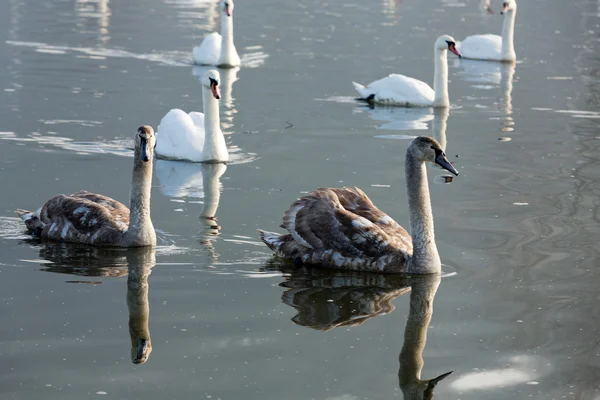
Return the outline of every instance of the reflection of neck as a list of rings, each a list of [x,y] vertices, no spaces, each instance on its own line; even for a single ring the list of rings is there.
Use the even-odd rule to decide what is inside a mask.
[[[429,381],[421,381],[421,371],[424,364],[422,354],[426,344],[427,336],[427,332],[431,319],[433,311],[433,302],[440,280],[440,275],[418,277],[412,285],[412,289],[410,297],[410,309],[405,328],[404,341],[399,357],[400,367],[398,374],[399,380],[399,384],[404,395],[404,400],[409,400],[423,398],[423,393],[426,388]]]
[[[434,227],[426,168],[424,162],[416,160],[409,148],[406,155],[405,168],[409,205],[411,234],[413,243],[413,254],[409,261],[406,273],[439,273],[441,269],[441,263],[435,242]]]
[[[514,27],[516,12],[516,5],[513,9],[506,12],[504,18],[502,30],[502,47],[501,51],[503,60],[516,60],[516,54],[514,48]]]
[[[145,363],[152,349],[151,340],[149,330],[149,307],[148,294],[149,286],[147,280],[151,272],[151,268],[155,265],[155,254],[154,250],[142,249],[132,249],[127,256],[129,266],[128,271],[129,273],[127,283],[127,303],[129,311],[129,328],[131,343],[131,353],[132,361],[137,364]]]
[[[126,234],[126,240],[127,244],[152,245],[156,243],[155,233],[150,215],[150,205],[152,174],[152,166],[153,162],[152,157],[148,162],[141,161],[141,151],[139,147],[136,147],[134,155],[134,171],[133,169],[130,197],[130,221],[128,230]]]
[[[220,178],[227,168],[225,164],[208,164],[202,166],[203,185],[204,197],[204,204],[200,216],[206,218],[214,218],[219,205],[220,197]]]
[[[502,90],[504,111],[506,115],[512,115],[512,98],[513,80],[515,69],[514,63],[506,63],[501,66],[501,81],[500,85]]]
[[[438,108],[434,110],[434,119],[432,125],[433,135],[435,139],[439,142],[443,151],[445,152],[447,143],[446,139],[447,121],[449,114],[449,108]]]
[[[448,75],[447,54],[447,50],[441,50],[436,47],[434,50],[435,67],[434,72],[434,98],[433,107],[449,107],[450,105],[448,93]]]

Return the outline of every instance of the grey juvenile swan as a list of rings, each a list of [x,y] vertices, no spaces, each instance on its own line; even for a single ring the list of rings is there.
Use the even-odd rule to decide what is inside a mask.
[[[16,212],[25,223],[28,232],[45,239],[101,246],[136,247],[156,245],[156,236],[150,215],[150,202],[153,155],[155,144],[155,135],[152,127],[146,125],[139,128],[134,137],[135,151],[130,197],[131,211],[123,204],[109,197],[84,191],[68,195],[61,194],[50,199],[36,213],[20,209]]]
[[[434,228],[425,162],[433,162],[454,174],[459,174],[447,159],[441,146],[434,138],[422,136],[413,140],[407,149],[405,167],[412,237],[395,221],[376,207],[363,191],[357,188],[319,188],[294,202],[284,214],[282,226],[290,233],[282,234],[259,230],[263,242],[280,257],[299,263],[341,269],[369,271],[388,273],[412,273],[417,274],[440,273],[441,263],[435,243]]]

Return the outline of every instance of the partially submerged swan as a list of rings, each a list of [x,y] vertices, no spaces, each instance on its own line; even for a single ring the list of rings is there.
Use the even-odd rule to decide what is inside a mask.
[[[157,141],[156,152],[159,157],[177,160],[186,160],[196,162],[227,162],[229,158],[224,136],[221,130],[219,112],[220,86],[220,76],[217,70],[209,70],[204,75],[201,81],[202,85],[203,113],[195,112],[186,113],[179,109],[172,109],[162,118],[157,129]]]
[[[121,203],[109,197],[84,191],[68,195],[59,195],[49,199],[36,213],[20,209],[16,212],[25,223],[28,232],[45,239],[101,246],[136,247],[156,245],[156,235],[150,216],[150,201],[153,157],[155,138],[153,128],[146,125],[139,128],[134,137],[135,146],[134,161],[130,197],[130,209]]]
[[[280,257],[299,263],[333,268],[391,273],[412,273],[417,274],[440,273],[441,264],[435,243],[434,228],[425,162],[433,162],[454,174],[459,174],[447,159],[441,146],[434,138],[421,136],[413,140],[407,149],[405,167],[412,237],[395,221],[376,207],[361,189],[349,189],[320,188],[304,196],[292,204],[284,214],[282,226],[290,233],[284,235],[260,230],[262,241]]]
[[[462,41],[457,43],[457,47],[464,57],[470,59],[497,61],[505,61],[512,62],[516,61],[516,54],[514,48],[514,27],[517,8],[517,4],[515,0],[505,0],[503,3],[503,9],[501,13],[504,15],[504,19],[501,36],[491,34],[475,35],[469,36]]]
[[[221,34],[214,32],[207,36],[199,46],[193,48],[193,59],[196,64],[205,65],[214,65],[222,67],[233,67],[240,66],[241,62],[240,58],[236,50],[233,40],[233,15],[234,5],[233,0],[223,0],[220,2],[221,14]]]
[[[387,77],[373,82],[366,86],[353,82],[355,88],[362,100],[378,104],[408,107],[450,107],[448,91],[448,73],[447,54],[448,50],[460,57],[461,53],[456,49],[454,37],[446,35],[439,36],[434,45],[434,59],[435,63],[434,78],[434,89],[422,81],[399,74],[391,74]]]

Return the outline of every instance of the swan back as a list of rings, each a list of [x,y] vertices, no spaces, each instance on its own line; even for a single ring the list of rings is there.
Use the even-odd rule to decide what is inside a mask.
[[[171,109],[160,121],[157,134],[158,138],[156,148],[156,153],[162,158],[195,160],[202,151],[204,144],[205,135],[204,126],[204,114],[196,112],[186,113],[182,110],[178,109]]]

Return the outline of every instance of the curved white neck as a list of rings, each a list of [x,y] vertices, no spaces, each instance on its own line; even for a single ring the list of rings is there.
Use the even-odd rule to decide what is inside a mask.
[[[141,150],[136,147],[134,154],[134,166],[131,185],[130,196],[130,220],[128,229],[125,235],[125,241],[129,243],[134,243],[155,244],[156,240],[155,231],[151,220],[150,211],[150,206],[153,158],[146,162],[141,160]]]
[[[227,153],[224,136],[221,131],[220,125],[219,106],[218,100],[214,98],[210,88],[203,86],[203,90],[202,95],[203,99],[204,121],[205,136],[204,141],[204,146],[202,152],[204,161],[208,161],[212,160],[217,161],[227,161]]]
[[[507,11],[504,16],[502,31],[502,43],[501,56],[503,60],[516,60],[516,54],[514,48],[514,28],[516,12],[516,6],[511,10]]]
[[[413,255],[409,260],[407,266],[407,273],[417,273],[422,274],[437,273],[441,272],[441,263],[435,242],[434,227],[428,183],[426,168],[424,162],[417,161],[409,149],[406,156],[405,174],[407,183],[411,233],[413,244]]]
[[[433,107],[449,107],[450,105],[448,91],[448,76],[447,51],[434,48],[434,58],[435,62],[434,77],[434,96]]]
[[[229,65],[233,66],[239,64],[237,61],[238,57],[235,47],[233,39],[233,15],[229,16],[223,11],[221,11],[221,31],[222,41],[221,54],[219,60],[219,65]]]

